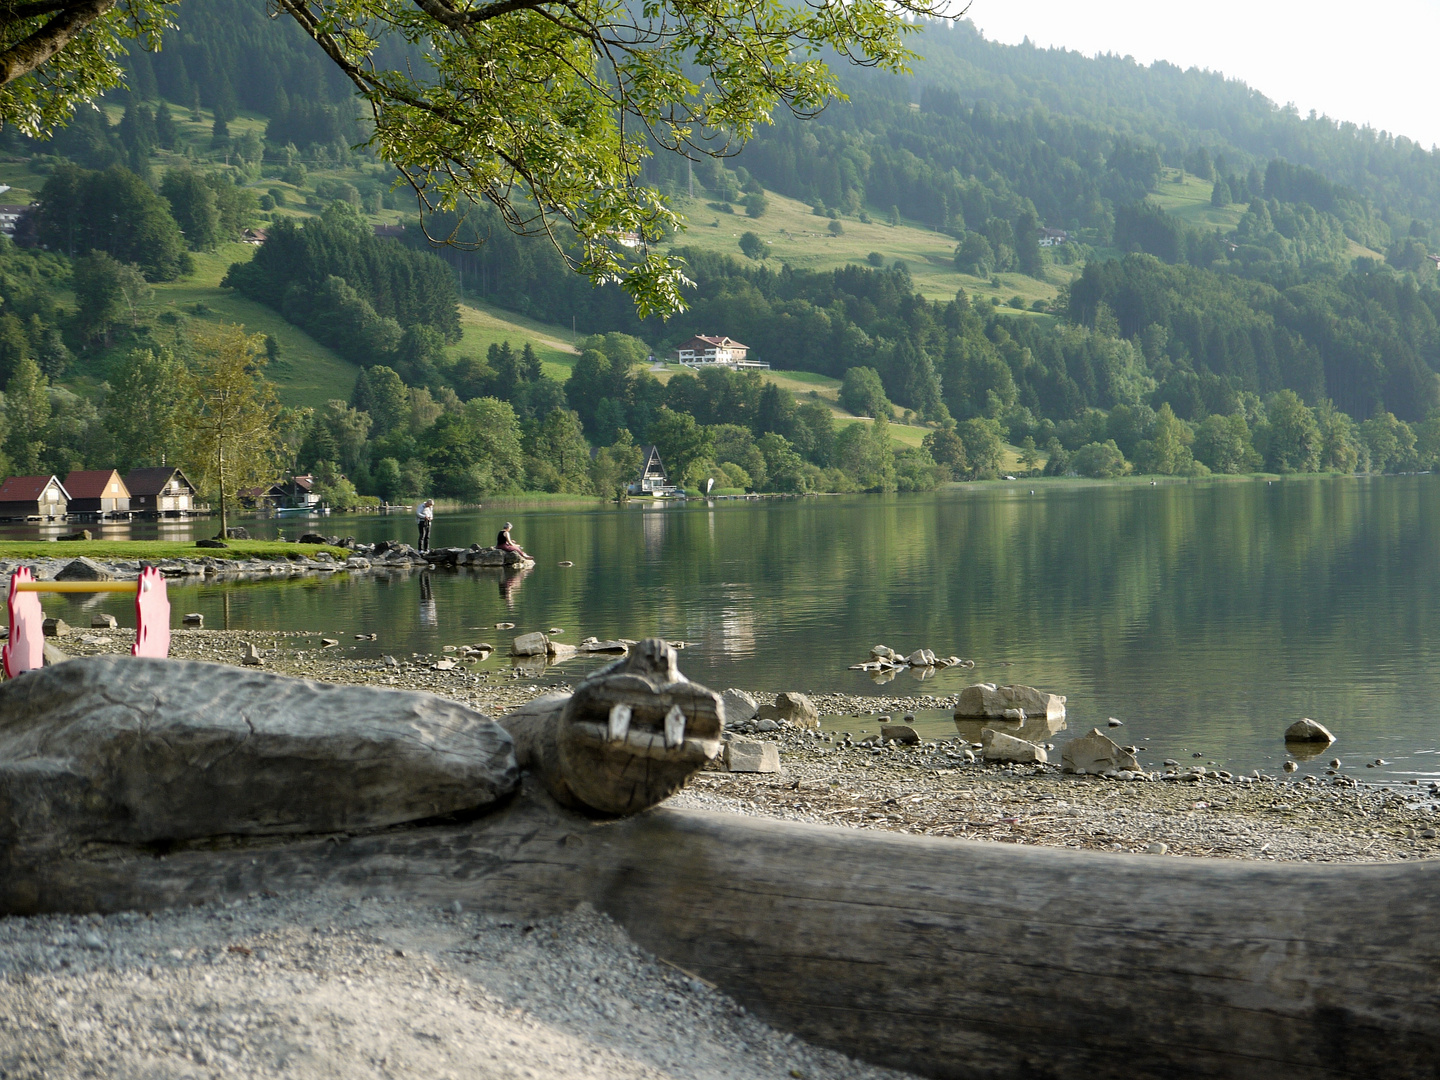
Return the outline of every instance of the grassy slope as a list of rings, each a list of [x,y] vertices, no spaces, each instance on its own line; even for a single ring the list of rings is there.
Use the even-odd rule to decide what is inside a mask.
[[[1169,213],[1193,227],[1210,229],[1219,228],[1223,234],[1232,231],[1238,224],[1247,207],[1242,203],[1235,203],[1222,208],[1214,208],[1209,204],[1213,183],[1176,170],[1166,169],[1160,185],[1152,197]],[[1368,257],[1383,261],[1384,255],[1351,240],[1348,245],[1347,258]],[[1183,182],[1175,182],[1178,176]]]
[[[528,341],[540,357],[545,375],[564,381],[568,377],[579,354],[570,343],[571,333],[570,329],[540,322],[469,297],[461,305],[462,342],[450,349],[453,356],[469,355],[483,357],[490,345],[507,341],[518,351]]]
[[[271,310],[218,285],[230,263],[252,259],[256,249],[249,245],[234,243],[223,245],[217,252],[196,254],[196,274],[177,282],[157,285],[152,304],[157,312],[174,311],[185,315],[194,322],[239,323],[250,332],[273,335],[279,344],[279,356],[266,372],[277,384],[280,400],[286,405],[319,407],[332,398],[349,399],[359,369]],[[206,309],[196,313],[196,304]]]
[[[1162,208],[1191,227],[1213,230],[1217,227],[1226,234],[1235,228],[1246,209],[1245,204],[1236,203],[1223,208],[1215,208],[1210,205],[1213,183],[1175,169],[1164,169],[1161,181],[1152,196]],[[1177,176],[1182,182],[1177,183]]]
[[[0,560],[44,558],[70,558],[85,557],[104,560],[154,560],[205,557],[224,559],[284,559],[297,555],[311,555],[323,550],[342,559],[351,554],[347,549],[325,545],[304,545],[275,541],[230,541],[228,548],[198,548],[192,543],[165,541],[66,541],[60,542],[0,541]]]
[[[931,299],[951,300],[959,288],[984,299],[994,295],[1003,301],[1020,294],[1027,304],[1036,299],[1051,299],[1057,294],[1057,284],[1068,280],[1078,268],[1050,267],[1051,284],[1016,274],[1001,274],[998,289],[987,280],[960,274],[953,266],[954,239],[947,235],[906,223],[893,227],[874,217],[868,225],[848,216],[840,221],[845,233],[837,238],[828,234],[829,219],[815,216],[807,204],[767,191],[769,211],[759,219],[719,213],[707,207],[705,199],[676,198],[675,206],[690,222],[689,230],[676,236],[676,246],[691,246],[741,257],[737,238],[751,230],[770,244],[770,260],[800,269],[826,270],[852,263],[863,265],[869,252],[880,252],[887,265],[902,259],[909,269],[917,291]]]

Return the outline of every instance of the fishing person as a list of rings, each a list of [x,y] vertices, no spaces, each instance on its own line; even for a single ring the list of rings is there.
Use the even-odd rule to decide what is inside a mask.
[[[431,528],[434,516],[434,499],[426,499],[416,511],[416,518],[418,529],[418,551],[423,552],[429,551]]]

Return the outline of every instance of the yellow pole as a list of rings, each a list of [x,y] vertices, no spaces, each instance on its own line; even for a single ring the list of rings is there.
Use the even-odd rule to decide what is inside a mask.
[[[128,582],[42,581],[19,582],[14,586],[18,592],[97,593],[113,592],[118,593],[135,593],[138,589],[138,582],[132,581]]]

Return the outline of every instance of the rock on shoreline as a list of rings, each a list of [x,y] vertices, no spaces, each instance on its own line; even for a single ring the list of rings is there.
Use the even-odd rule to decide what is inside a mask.
[[[1093,775],[1064,775],[1057,764],[984,764],[970,747],[982,733],[909,745],[865,745],[826,727],[811,729],[771,720],[759,738],[779,744],[781,775],[701,773],[674,799],[741,813],[991,840],[1144,852],[1153,843],[1167,843],[1172,855],[1320,861],[1382,860],[1440,855],[1440,821],[1432,794],[1421,789],[1368,788],[1345,776],[1297,773],[1266,780],[1231,775],[1224,770],[1171,766],[1171,779],[1137,783]],[[319,633],[174,629],[172,656],[238,663],[245,643],[253,643],[264,653],[267,669],[337,683],[386,686],[434,692],[498,717],[546,693],[570,686],[555,670],[536,672],[511,667],[507,658],[435,671],[435,655],[393,660],[345,655],[341,650],[323,651]],[[807,696],[822,718],[888,715],[898,718],[918,710],[953,711],[957,695],[874,697],[815,692]],[[129,641],[123,630],[103,645],[83,643],[106,636],[76,630],[61,643],[70,654],[125,650]],[[773,694],[748,693],[758,703],[773,703]],[[609,660],[597,655],[578,662],[596,666]],[[755,721],[733,727],[754,730]]]

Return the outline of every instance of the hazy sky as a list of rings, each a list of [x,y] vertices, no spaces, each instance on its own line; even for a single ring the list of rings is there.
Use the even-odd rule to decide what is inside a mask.
[[[1036,45],[1065,47],[1089,55],[1104,51],[1131,56],[1144,64],[1160,58],[1184,67],[1208,68],[1241,79],[1281,105],[1293,101],[1304,115],[1311,110],[1411,137],[1427,147],[1440,143],[1440,81],[1437,77],[1437,45],[1440,41],[1440,0],[1381,0],[1345,5],[1328,0],[1205,0],[1182,4],[1135,0],[973,0],[968,17],[993,40],[1016,44],[1028,36]]]

